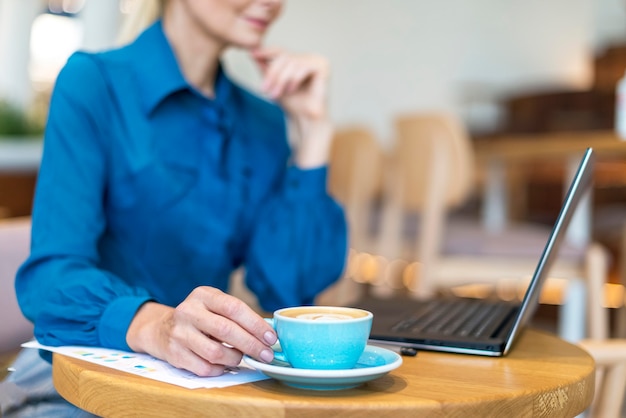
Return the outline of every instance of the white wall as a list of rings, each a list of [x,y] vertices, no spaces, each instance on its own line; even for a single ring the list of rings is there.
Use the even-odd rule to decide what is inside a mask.
[[[398,113],[416,110],[450,110],[457,113],[475,130],[488,130],[496,124],[500,115],[497,100],[504,95],[527,89],[556,88],[587,88],[591,79],[591,60],[594,53],[607,44],[626,41],[626,0],[294,0],[286,0],[285,13],[269,35],[268,43],[300,51],[316,51],[329,56],[334,68],[331,89],[331,111],[338,124],[364,123],[370,125],[385,144],[392,140],[391,119]],[[228,58],[228,64],[235,77],[254,87],[258,82],[258,72],[242,52],[232,52]],[[9,45],[15,45],[14,37],[7,34],[8,25],[0,33],[0,79],[12,79],[2,90],[14,87],[15,78],[9,75],[9,63],[15,64],[17,60],[8,58]],[[19,0],[0,0],[0,22],[14,22],[16,17],[9,14],[7,5],[26,4]],[[113,0],[88,0],[91,6],[110,4],[112,10],[118,8]],[[113,39],[108,31],[87,47],[102,46],[103,39]],[[91,13],[89,28],[101,27],[97,13]],[[112,27],[115,19],[103,19]]]
[[[620,37],[626,40],[626,2],[614,0],[387,0],[289,0],[283,16],[272,30],[267,42],[300,51],[317,51],[329,56],[333,66],[331,111],[338,124],[365,123],[372,127],[385,144],[392,140],[391,120],[395,114],[417,110],[448,110],[458,113],[475,130],[487,130],[497,123],[500,112],[495,103],[500,96],[527,89],[558,88],[585,89],[591,82],[591,59],[597,46]],[[252,86],[259,81],[257,72],[241,53],[231,53],[228,63],[236,76]]]
[[[624,43],[626,40],[626,0],[593,0],[593,36],[592,40],[595,47],[599,50],[606,45],[614,43]]]

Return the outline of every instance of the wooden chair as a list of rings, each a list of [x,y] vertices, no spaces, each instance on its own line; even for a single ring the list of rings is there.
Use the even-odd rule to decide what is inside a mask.
[[[22,217],[18,218],[0,219],[0,316],[2,323],[0,327],[0,362],[4,365],[9,362],[19,349],[22,343],[33,338],[33,325],[23,317],[18,305],[15,294],[14,285],[15,274],[21,263],[27,258],[30,248],[30,217]],[[7,367],[2,367],[3,372]]]
[[[389,258],[404,257],[419,261],[421,267],[414,274],[414,278],[408,284],[414,294],[424,296],[431,295],[436,287],[432,269],[443,245],[444,229],[448,212],[464,203],[471,191],[473,176],[472,150],[468,141],[462,140],[460,126],[439,115],[416,115],[396,120],[396,141],[385,171],[385,204],[381,224],[381,239],[379,243],[379,253]],[[403,237],[403,222],[407,213],[418,213],[421,219],[419,232],[414,236],[419,237],[419,242],[414,241],[408,247],[415,253],[409,256]]]
[[[591,354],[596,362],[596,384],[594,400],[586,413],[586,418],[618,418],[622,416],[622,409],[626,388],[626,338],[609,338],[609,316],[605,304],[604,295],[605,280],[608,270],[608,256],[605,249],[597,244],[592,244],[587,254],[587,291],[588,333],[587,338],[577,343]]]
[[[385,154],[378,140],[367,126],[344,126],[336,130],[330,153],[328,185],[329,193],[343,205],[349,226],[349,250],[344,273],[338,282],[318,297],[316,303],[326,305],[348,305],[355,302],[365,290],[358,270],[353,268],[357,263],[358,253],[371,253],[375,248],[376,234],[372,227],[382,187],[382,170]]]
[[[348,126],[337,129],[333,140],[329,162],[329,172],[328,185],[330,194],[334,197],[344,206],[350,229],[350,247],[363,250],[371,247],[371,229],[374,206],[381,193],[382,179],[381,171],[384,158],[384,153],[379,142],[370,129],[363,126]]]
[[[624,223],[621,228],[621,238],[619,251],[618,270],[618,282],[626,291],[626,223]],[[626,338],[626,303],[624,303],[616,309],[615,316],[615,326],[612,334],[617,337],[622,338]],[[626,300],[622,300],[622,302],[626,302]]]

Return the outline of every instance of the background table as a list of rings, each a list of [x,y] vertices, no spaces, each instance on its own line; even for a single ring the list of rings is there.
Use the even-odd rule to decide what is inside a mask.
[[[592,401],[594,389],[594,361],[585,351],[552,335],[527,329],[507,357],[501,358],[422,352],[415,357],[405,357],[403,365],[389,374],[355,389],[325,392],[299,390],[285,386],[273,379],[220,389],[201,389],[191,390],[159,382],[56,354],[53,363],[54,384],[62,396],[79,407],[105,417],[149,416],[153,417],[194,416],[236,417],[240,416],[269,417],[303,417],[324,416],[394,418],[406,416],[435,417],[496,417],[517,416],[572,417],[583,411]]]
[[[476,143],[476,154],[479,166],[486,171],[482,212],[483,224],[490,230],[502,230],[508,222],[508,215],[512,192],[507,189],[506,172],[513,165],[541,161],[564,161],[567,168],[565,187],[569,186],[569,181],[573,176],[583,154],[587,147],[592,147],[598,159],[609,158],[626,158],[626,141],[617,137],[613,131],[584,131],[580,132],[564,132],[543,134],[507,135]],[[574,244],[583,246],[590,242],[591,232],[591,197],[587,196],[580,204],[568,230],[568,240]]]

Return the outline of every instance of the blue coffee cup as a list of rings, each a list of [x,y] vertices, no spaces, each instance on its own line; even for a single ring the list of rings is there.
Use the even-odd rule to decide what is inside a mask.
[[[275,351],[275,358],[288,363],[294,368],[309,369],[325,369],[332,370],[353,368],[364,351],[370,334],[373,317],[372,313],[364,310],[355,308],[324,306],[304,306],[285,308],[275,311],[272,319],[265,320],[273,326],[277,334],[282,352]]]

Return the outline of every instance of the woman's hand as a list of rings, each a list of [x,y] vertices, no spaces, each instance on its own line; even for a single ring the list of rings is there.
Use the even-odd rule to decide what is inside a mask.
[[[323,56],[311,54],[293,54],[277,48],[260,48],[252,51],[252,56],[263,72],[263,79],[262,90],[271,98],[278,101],[288,114],[295,119],[325,119],[327,115],[327,101],[329,70],[329,63]]]
[[[220,376],[228,366],[238,366],[244,353],[265,362],[272,362],[273,352],[270,346],[276,342],[277,337],[272,328],[245,303],[214,288],[204,286],[196,288],[178,307],[173,308],[153,302],[148,302],[141,307],[132,321],[127,334],[127,341],[130,348],[137,352],[145,352],[166,361],[176,367],[188,370],[200,376]]]
[[[333,132],[328,113],[328,102],[329,63],[323,56],[311,54],[299,54],[289,53],[281,49],[261,47],[251,52],[252,56],[260,67],[263,74],[262,90],[271,98],[279,102],[294,123],[302,142],[296,153],[295,160],[298,165],[304,168],[317,166],[325,164],[328,158],[328,151]]]

